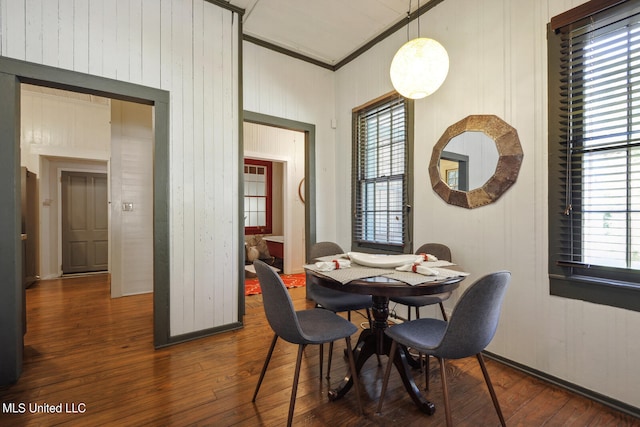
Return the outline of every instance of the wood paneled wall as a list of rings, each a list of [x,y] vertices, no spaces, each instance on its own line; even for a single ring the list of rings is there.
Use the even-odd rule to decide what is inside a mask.
[[[176,336],[240,322],[239,256],[240,252],[238,183],[239,177],[239,60],[238,15],[204,0],[92,0],[88,1],[0,0],[0,55],[8,57],[166,90],[170,92],[170,310],[170,336]]]
[[[116,297],[149,292],[153,292],[153,126],[152,122],[153,112],[151,106],[117,100],[111,100],[111,124],[110,205],[111,212],[110,247],[111,296]],[[125,211],[123,203],[131,204],[132,209]]]
[[[336,215],[335,194],[336,178],[334,173],[335,147],[335,75],[331,71],[257,46],[248,42],[243,42],[243,102],[244,110],[315,125],[315,156],[317,167],[315,171],[316,197],[315,204],[322,207],[316,216],[317,241],[335,239],[335,221]],[[340,184],[342,191],[350,185],[350,181]],[[342,124],[349,127],[349,123]]]
[[[443,242],[451,247],[454,260],[471,273],[463,288],[485,273],[500,269],[512,270],[513,279],[504,304],[499,329],[488,350],[519,363],[633,406],[640,407],[640,344],[636,337],[640,328],[640,313],[550,296],[547,274],[547,81],[546,25],[551,17],[584,2],[576,0],[542,0],[513,2],[509,0],[446,0],[421,17],[421,35],[441,41],[450,55],[450,70],[446,81],[436,93],[415,103],[414,225],[413,247],[429,241]],[[431,189],[427,168],[433,147],[447,127],[470,114],[496,114],[517,129],[524,152],[524,160],[517,182],[494,204],[472,210],[447,205]],[[348,123],[351,109],[392,90],[388,74],[389,60],[407,38],[406,30],[402,30],[336,72],[336,110],[337,122],[335,168],[336,182],[349,182],[351,131]],[[349,218],[350,193],[336,186],[338,218]],[[336,221],[335,236],[341,245],[349,246],[350,225],[349,221]],[[446,303],[451,310],[458,295]]]
[[[44,155],[48,156],[82,158],[107,161],[110,155],[110,109],[109,100],[105,98],[51,89],[46,89],[31,85],[22,85],[21,96],[21,163],[37,174],[39,169],[39,156]]]

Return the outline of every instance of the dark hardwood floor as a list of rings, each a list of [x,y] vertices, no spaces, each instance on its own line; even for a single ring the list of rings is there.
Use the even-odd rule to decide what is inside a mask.
[[[279,340],[256,403],[251,399],[272,335],[263,313],[261,295],[247,297],[247,312],[243,329],[156,350],[152,346],[152,294],[110,299],[107,275],[92,276],[39,282],[27,291],[28,332],[25,337],[24,373],[16,384],[0,389],[0,426],[40,426],[60,425],[177,426],[200,425],[279,426],[285,424],[297,347]],[[437,363],[432,361],[430,398],[437,406],[436,414],[428,416],[418,411],[404,391],[397,375],[392,376],[382,415],[374,414],[384,371],[372,357],[365,366],[361,378],[365,416],[358,417],[352,390],[345,398],[331,403],[326,397],[329,386],[318,378],[318,347],[312,345],[306,349],[294,417],[294,425],[317,426],[444,426],[444,415]],[[486,362],[509,426],[623,426],[640,425],[638,420],[524,374],[491,360]],[[454,424],[461,426],[491,426],[499,424],[475,357],[449,363],[448,369]],[[334,386],[346,369],[343,341],[335,345],[331,381]],[[305,299],[304,287],[290,290],[296,309],[312,307]],[[45,413],[42,406],[32,413],[36,404],[69,411],[62,413]],[[352,320],[358,324],[365,318],[353,313]],[[423,384],[421,372],[415,371],[417,382]]]

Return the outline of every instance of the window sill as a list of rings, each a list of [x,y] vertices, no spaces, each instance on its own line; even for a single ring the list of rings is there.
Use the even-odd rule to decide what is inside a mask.
[[[549,274],[550,286],[550,293],[551,295],[574,299],[635,311],[640,311],[640,286],[636,283],[594,278],[593,277],[577,275],[568,276]]]

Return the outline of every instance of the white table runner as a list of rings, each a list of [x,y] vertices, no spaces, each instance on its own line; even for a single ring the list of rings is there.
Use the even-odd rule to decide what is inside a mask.
[[[439,273],[436,275],[424,275],[412,272],[394,271],[391,273],[385,274],[383,276],[406,283],[413,286],[424,283],[442,281],[451,278],[468,276],[470,273],[462,272],[443,268],[428,266]],[[427,265],[432,263],[424,263],[421,265]],[[449,263],[449,265],[455,265],[450,263]]]
[[[352,267],[328,271],[319,271],[314,264],[312,264],[303,266],[307,270],[313,271],[319,274],[325,276],[344,284],[348,283],[354,280],[384,275],[395,272],[391,269],[385,269],[366,267],[362,267],[358,265],[352,265]]]
[[[354,280],[379,276],[383,276],[406,283],[413,286],[423,283],[440,281],[455,277],[467,276],[469,273],[442,268],[441,266],[451,266],[456,265],[446,261],[437,261],[433,262],[425,262],[422,264],[437,271],[438,275],[429,276],[411,272],[403,272],[392,269],[386,269],[367,267],[352,263],[352,267],[328,271],[319,271],[314,264],[304,266],[305,269],[330,278],[344,284],[348,283]],[[329,261],[339,258],[338,256],[317,258],[323,261]]]

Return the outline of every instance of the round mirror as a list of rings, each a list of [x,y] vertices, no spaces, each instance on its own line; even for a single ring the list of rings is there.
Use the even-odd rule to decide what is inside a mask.
[[[465,191],[483,186],[495,172],[499,157],[494,141],[483,132],[475,131],[466,131],[456,136],[449,141],[440,155],[439,163],[440,177],[451,189]]]
[[[499,198],[516,180],[522,160],[523,154],[516,130],[495,115],[472,115],[458,122],[448,128],[434,147],[429,169],[433,189],[447,203],[468,208],[474,208],[491,203]]]

